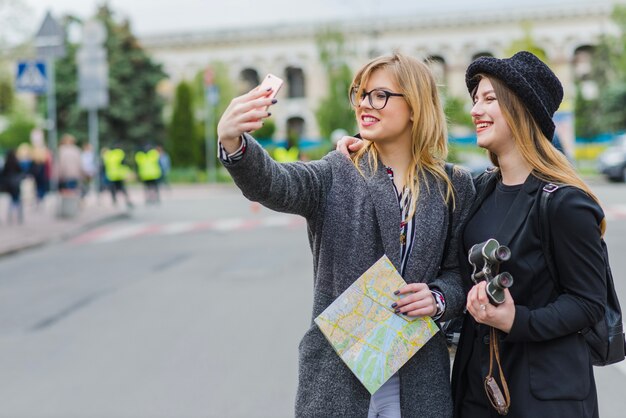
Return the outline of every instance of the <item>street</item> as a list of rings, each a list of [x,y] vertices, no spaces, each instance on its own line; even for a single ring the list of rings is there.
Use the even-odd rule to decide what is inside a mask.
[[[234,187],[214,189],[197,188],[172,201],[165,191],[161,207],[137,206],[131,218],[108,224],[68,240],[0,259],[0,417],[57,417],[292,417],[297,381],[297,346],[310,322],[312,294],[312,263],[304,220],[249,204]],[[616,285],[622,304],[626,305],[626,195],[626,185],[600,182],[592,186],[603,202],[609,220],[606,238]],[[602,417],[623,417],[625,408],[626,364],[595,368]]]

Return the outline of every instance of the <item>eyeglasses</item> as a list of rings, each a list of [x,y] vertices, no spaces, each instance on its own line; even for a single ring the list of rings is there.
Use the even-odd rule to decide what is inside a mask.
[[[404,97],[404,94],[394,93],[381,89],[374,89],[368,92],[363,91],[360,96],[360,98],[357,97],[358,88],[353,87],[350,92],[350,102],[354,107],[358,107],[365,97],[367,97],[369,103],[372,108],[376,110],[380,110],[384,108],[387,103],[389,98],[393,96]]]

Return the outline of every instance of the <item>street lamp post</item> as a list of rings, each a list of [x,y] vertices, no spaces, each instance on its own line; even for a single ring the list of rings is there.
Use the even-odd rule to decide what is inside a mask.
[[[214,133],[215,118],[216,108],[219,102],[219,89],[214,83],[214,73],[212,68],[208,67],[205,71],[204,75],[205,93],[206,120],[205,127],[205,147],[207,174],[208,182],[213,183],[217,181],[215,161],[216,149],[216,139]]]
[[[37,52],[37,57],[45,60],[48,74],[47,95],[47,115],[48,145],[52,153],[54,166],[51,179],[51,190],[57,190],[58,182],[58,171],[55,165],[58,163],[57,130],[56,99],[55,76],[55,59],[66,56],[65,39],[65,34],[64,30],[52,16],[50,12],[48,11],[35,37],[35,44]]]

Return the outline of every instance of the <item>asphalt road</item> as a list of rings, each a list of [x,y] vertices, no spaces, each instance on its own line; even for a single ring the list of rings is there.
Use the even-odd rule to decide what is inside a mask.
[[[247,417],[292,417],[297,380],[297,348],[300,338],[309,325],[312,293],[312,266],[305,226],[300,218],[279,214],[252,206],[233,189],[211,193],[200,190],[175,201],[166,199],[159,208],[138,208],[131,219],[110,224],[75,239],[0,259],[0,417]],[[626,185],[595,184],[594,188],[612,212],[607,236],[615,278],[622,302],[626,299],[626,216],[620,216],[620,205],[626,207]],[[626,365],[596,368],[602,417],[623,417],[625,408]]]

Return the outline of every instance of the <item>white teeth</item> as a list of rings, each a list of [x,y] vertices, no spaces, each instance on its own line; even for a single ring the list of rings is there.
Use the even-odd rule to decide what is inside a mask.
[[[363,116],[363,121],[366,122],[373,122],[377,121],[377,119],[372,117],[369,117],[365,116],[364,118]]]
[[[476,125],[478,129],[479,128],[485,128],[490,126],[492,124],[490,123],[480,123]]]

